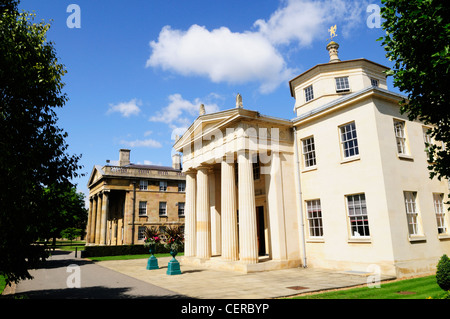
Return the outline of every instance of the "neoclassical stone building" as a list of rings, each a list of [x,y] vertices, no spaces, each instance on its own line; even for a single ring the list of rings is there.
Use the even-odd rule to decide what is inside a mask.
[[[185,176],[181,169],[180,157],[177,153],[172,157],[173,167],[150,165],[138,165],[130,163],[130,150],[120,149],[119,162],[117,166],[112,165],[94,166],[88,183],[90,204],[89,209],[86,242],[87,245],[119,245],[143,243],[143,230],[148,226],[163,227],[169,225],[176,225],[184,227],[185,183]]]
[[[293,267],[318,267],[342,271],[375,272],[396,277],[432,271],[443,253],[450,254],[450,237],[448,211],[445,203],[448,193],[448,181],[429,178],[426,143],[433,143],[427,134],[428,127],[399,113],[398,102],[404,97],[387,89],[385,72],[386,67],[365,59],[339,61],[337,43],[331,41],[327,47],[330,58],[329,62],[317,65],[289,81],[292,96],[295,100],[296,118],[289,120],[271,117],[243,107],[242,97],[238,95],[235,108],[211,114],[201,113],[173,147],[183,154],[183,170],[186,175],[185,234],[185,262],[214,267],[222,267],[246,272]]]

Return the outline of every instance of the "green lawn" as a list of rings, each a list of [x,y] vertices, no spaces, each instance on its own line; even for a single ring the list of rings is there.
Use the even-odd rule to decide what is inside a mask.
[[[361,287],[315,294],[292,297],[294,299],[426,299],[430,297],[434,299],[438,299],[446,293],[436,284],[436,277],[433,275],[429,276],[404,280],[382,284],[377,288]]]

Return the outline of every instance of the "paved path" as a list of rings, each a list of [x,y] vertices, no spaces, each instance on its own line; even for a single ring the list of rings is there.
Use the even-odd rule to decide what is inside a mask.
[[[156,298],[184,298],[179,294],[174,292],[131,277],[125,274],[100,266],[95,263],[85,259],[75,258],[75,252],[55,251],[49,259],[45,262],[41,268],[29,271],[34,279],[20,281],[15,288],[15,295],[25,294],[28,298],[33,299],[37,298],[42,299],[125,299]],[[80,274],[79,278],[80,288],[74,287],[77,283],[77,274]]]
[[[184,265],[180,261],[182,274],[170,276],[166,275],[167,264],[171,257],[158,258],[160,269],[156,270],[146,270],[146,259],[111,261],[104,261],[97,263],[99,265],[158,286],[163,287],[180,294],[195,298],[208,299],[250,299],[273,298],[289,296],[301,293],[346,287],[367,284],[367,276],[353,272],[343,272],[329,271],[310,268],[294,268],[244,274],[232,271],[218,270],[196,266]],[[393,278],[381,277],[382,281]]]
[[[274,298],[292,295],[300,293],[358,285],[367,283],[367,277],[352,273],[327,271],[309,268],[298,268],[243,274],[235,272],[201,268],[197,266],[181,265],[182,274],[170,276],[166,274],[167,264],[171,257],[158,258],[160,269],[154,270],[146,270],[147,259],[92,262],[85,259],[75,258],[74,253],[56,251],[50,259],[40,269],[32,270],[33,280],[20,281],[15,290],[16,294],[25,294],[30,298],[46,298],[59,299],[63,298],[88,299],[110,299],[175,298],[179,299],[188,298],[213,299],[251,299]],[[71,280],[76,274],[79,270],[80,288],[69,288],[77,281]]]

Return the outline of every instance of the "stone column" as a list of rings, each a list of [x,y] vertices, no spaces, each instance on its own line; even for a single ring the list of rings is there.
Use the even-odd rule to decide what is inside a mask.
[[[103,194],[99,193],[97,195],[97,203],[96,214],[95,233],[95,244],[97,244],[97,246],[100,242],[101,226],[101,221],[102,201],[102,195]]]
[[[93,196],[93,204],[91,220],[89,237],[90,239],[90,243],[93,244],[95,243],[95,232],[97,213],[97,195]]]
[[[186,184],[185,207],[185,251],[184,255],[187,257],[192,257],[196,256],[196,197],[196,171],[187,171],[186,174]]]
[[[108,191],[103,193],[102,203],[101,222],[100,241],[100,245],[105,245],[107,242],[107,229],[108,223],[107,223],[109,200],[108,195],[109,195]]]
[[[214,257],[214,255],[220,255],[221,251],[221,247],[220,224],[221,220],[220,219],[219,209],[217,205],[219,205],[219,200],[216,196],[216,180],[215,171],[212,169],[207,172],[209,173],[208,177],[208,181],[210,193],[209,192],[210,214],[211,236],[211,253]]]
[[[227,163],[225,159],[221,162],[221,210],[222,254],[223,259],[231,261],[235,261],[239,259],[238,242],[236,195],[235,172],[234,167],[234,163]]]
[[[256,214],[255,194],[254,190],[253,169],[251,154],[247,151],[238,151],[238,171],[239,213],[239,241],[240,261],[250,264],[258,263],[257,231]]]
[[[123,243],[123,218],[120,218],[117,223],[117,245],[122,245]]]
[[[283,190],[280,154],[277,152],[273,152],[271,157],[270,168],[270,174],[266,174],[266,180],[265,178],[267,193],[268,209],[270,221],[271,247],[271,255],[273,260],[285,260],[287,257],[285,223],[285,209],[283,199]]]
[[[86,244],[89,244],[90,242],[90,230],[92,221],[93,207],[93,198],[89,198],[89,206],[88,219],[86,227]]]
[[[197,220],[196,224],[197,232],[197,248],[196,257],[208,259],[211,257],[211,241],[210,234],[211,236],[210,223],[210,215],[209,198],[208,167],[199,167],[197,173],[197,201],[196,205],[197,213]]]

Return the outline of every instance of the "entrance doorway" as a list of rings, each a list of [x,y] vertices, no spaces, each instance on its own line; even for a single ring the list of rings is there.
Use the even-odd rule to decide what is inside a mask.
[[[265,237],[264,208],[264,206],[258,206],[256,207],[256,211],[257,219],[256,217],[257,223],[257,229],[258,249],[258,255],[261,256],[266,256]]]

